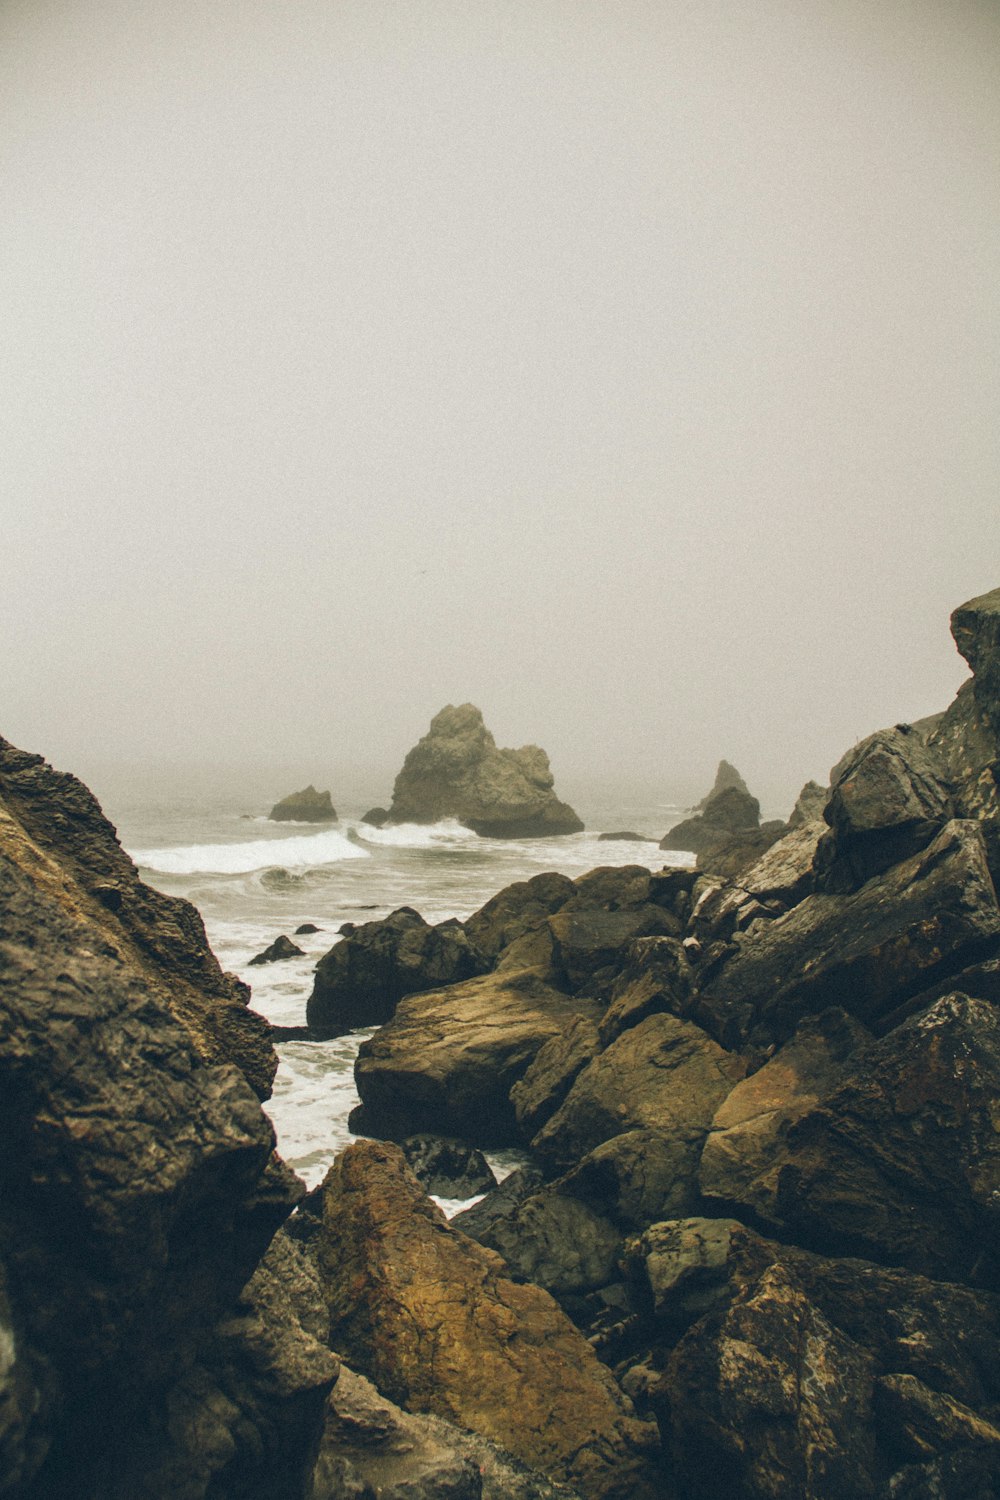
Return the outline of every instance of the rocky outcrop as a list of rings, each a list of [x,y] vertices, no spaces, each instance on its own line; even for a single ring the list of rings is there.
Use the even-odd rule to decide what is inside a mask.
[[[398,1146],[360,1141],[337,1158],[324,1184],[324,1220],[318,1258],[330,1307],[333,1344],[388,1397],[412,1411],[434,1413],[502,1444],[526,1463],[578,1489],[587,1500],[637,1500],[650,1494],[651,1436],[581,1335],[543,1290],[511,1281],[501,1259],[451,1228],[408,1171]]]
[[[714,797],[731,788],[735,788],[741,792],[749,795],[749,790],[743,778],[735,766],[723,759],[719,763],[714,783],[710,791],[690,810],[694,813],[703,813]]]
[[[430,926],[414,909],[402,907],[384,919],[356,926],[326,953],[317,965],[313,988],[307,1004],[307,1024],[315,1038],[329,1038],[357,1028],[384,1024],[391,1019],[402,997],[469,979],[487,967],[460,928],[453,925]]]
[[[11,814],[8,796],[0,826],[0,1131],[5,1146],[0,1171],[0,1489],[25,1497],[74,1495],[82,1500],[236,1499],[252,1492],[301,1498],[317,1444],[325,1397],[337,1370],[295,1295],[288,1254],[271,1239],[300,1194],[299,1184],[273,1156],[273,1132],[237,1068],[204,1060],[198,1041],[160,999],[170,983],[128,927],[109,928],[108,910],[85,881],[118,878],[122,910],[140,933],[160,908],[128,879],[129,862],[93,838],[95,803],[73,782],[64,814],[79,844],[63,864]],[[43,785],[32,828],[52,830],[58,790],[46,769],[30,760],[21,773]],[[190,947],[173,958],[184,978],[199,956],[189,927]]]
[[[730,783],[717,790],[713,790],[700,806],[701,811],[677,824],[660,840],[659,848],[667,850],[680,850],[700,854],[724,842],[733,835],[760,828],[760,804],[747,790],[740,779],[739,785]]]
[[[498,748],[477,707],[466,705],[445,707],[433,718],[428,734],[409,752],[396,779],[388,821],[427,823],[453,818],[484,836],[498,838],[531,838],[576,833],[584,826],[571,807],[557,799],[547,755],[537,745],[515,750]]]
[[[149,993],[183,1024],[205,1062],[235,1062],[260,1098],[268,1098],[277,1064],[266,1020],[248,1008],[250,989],[234,976],[223,973],[208,944],[201,916],[190,902],[163,894],[143,883],[92,793],[76,777],[56,771],[39,756],[22,752],[0,738],[0,855],[13,862],[71,921],[82,922],[92,934],[90,946],[115,958],[142,982]]]
[[[481,1152],[457,1140],[428,1135],[407,1137],[401,1144],[408,1165],[427,1193],[443,1198],[457,1200],[468,1199],[488,1192],[497,1186],[496,1177]]]
[[[264,950],[249,960],[249,966],[260,966],[297,957],[303,956],[303,950],[291,941],[286,935],[282,934]]]
[[[319,791],[311,784],[304,789],[287,796],[273,806],[268,818],[273,821],[320,822],[334,822],[338,821],[336,811],[332,804],[330,791]]]

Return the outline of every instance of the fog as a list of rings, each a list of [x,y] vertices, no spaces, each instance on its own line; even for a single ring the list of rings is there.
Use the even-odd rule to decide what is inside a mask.
[[[968,0],[795,0],[270,0],[7,0],[0,8],[0,305],[0,734],[92,779],[112,766],[286,768],[292,785],[383,785],[444,703],[476,701],[501,745],[543,744],[562,795],[595,778],[700,795],[724,755],[777,810],[869,730],[943,709],[966,674],[947,631],[951,609],[1000,582],[997,491],[1000,195],[1000,9]]]

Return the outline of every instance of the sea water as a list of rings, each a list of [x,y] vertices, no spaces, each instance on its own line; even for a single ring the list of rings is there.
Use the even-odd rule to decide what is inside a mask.
[[[688,862],[689,857],[659,850],[655,841],[599,840],[599,829],[634,829],[658,837],[685,813],[666,799],[643,807],[628,799],[607,799],[590,832],[544,839],[502,840],[482,838],[453,821],[377,829],[360,821],[361,807],[330,826],[272,822],[233,791],[101,797],[143,879],[168,894],[186,897],[201,911],[210,943],[222,965],[252,986],[252,1006],[277,1025],[303,1025],[316,962],[338,941],[341,925],[378,919],[406,904],[432,923],[469,916],[506,885],[549,870],[575,877],[597,866],[639,864],[655,869]],[[280,1062],[271,1100],[265,1105],[274,1125],[281,1154],[311,1187],[321,1179],[334,1156],[352,1139],[346,1120],[357,1099],[352,1072],[358,1046],[372,1032],[363,1030],[326,1042],[288,1041],[277,1046]],[[303,949],[302,956],[258,967],[249,962],[283,933]],[[312,923],[320,930],[297,936],[296,927]],[[501,1173],[510,1161],[493,1158]]]

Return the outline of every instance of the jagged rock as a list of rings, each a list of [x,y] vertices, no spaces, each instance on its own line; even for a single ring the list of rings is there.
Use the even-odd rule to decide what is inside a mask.
[[[632,941],[625,951],[623,967],[611,987],[608,1007],[598,1026],[601,1045],[607,1047],[620,1035],[652,1014],[664,1012],[684,1016],[689,1006],[693,982],[690,964],[682,943],[674,937],[641,937]]]
[[[707,886],[691,923],[692,930],[703,943],[729,940],[734,931],[745,929],[754,919],[779,917],[810,894],[814,887],[813,864],[818,844],[827,831],[826,823],[813,821],[801,824],[773,843],[753,865],[723,883]]]
[[[512,945],[546,927],[546,919],[576,894],[577,888],[569,877],[555,873],[545,873],[505,887],[464,923],[468,940],[490,965],[495,965]]]
[[[296,957],[303,956],[303,950],[293,943],[286,935],[282,934],[264,950],[248,961],[250,966],[259,966]]]
[[[352,1118],[352,1129],[397,1140],[418,1132],[448,1133],[482,1146],[516,1144],[520,1138],[509,1093],[545,1041],[561,1032],[577,1016],[597,1018],[593,1002],[570,998],[529,973],[507,975],[498,972],[401,1001],[392,1020],[361,1046],[354,1070],[362,1107]]]
[[[974,693],[978,705],[992,727],[994,736],[1000,737],[1000,587],[965,603],[954,611],[951,618],[952,633],[959,651],[969,664],[974,674]]]
[[[541,1288],[512,1283],[500,1258],[450,1227],[410,1174],[398,1147],[365,1140],[350,1147],[332,1165],[324,1186],[324,1227],[318,1256],[330,1306],[333,1344],[391,1399],[414,1411],[431,1411],[504,1445],[526,1463],[576,1487],[587,1500],[631,1500],[650,1494],[647,1465],[650,1435],[584,1339]]]
[[[206,1062],[234,1062],[261,1099],[269,1097],[277,1063],[267,1020],[248,1008],[250,989],[233,975],[223,973],[208,944],[201,916],[190,902],[163,894],[143,883],[92,793],[75,777],[55,771],[39,756],[20,751],[0,738],[0,853],[12,860],[73,920],[83,921],[93,931],[92,949],[115,954],[186,1028]]]
[[[428,734],[408,753],[396,781],[388,821],[426,823],[453,817],[482,836],[519,838],[550,836],[582,831],[584,825],[570,807],[556,798],[547,755],[538,746],[526,746],[519,750],[498,749],[479,709],[468,703],[457,707],[448,705],[433,718]]]
[[[681,922],[667,906],[652,897],[657,894],[650,871],[639,865],[600,867],[577,879],[573,894],[546,920],[553,942],[553,963],[569,990],[579,990],[603,971],[620,967],[623,947],[636,937],[668,935],[681,936]]]
[[[464,980],[482,972],[486,966],[459,927],[432,927],[414,910],[403,906],[384,919],[354,926],[341,942],[334,945],[317,965],[313,989],[307,1004],[307,1022],[314,1035],[321,1038],[333,1037],[359,1027],[381,1025],[392,1018],[400,998]]]
[[[653,1129],[634,1129],[615,1135],[589,1152],[558,1181],[560,1193],[577,1198],[605,1216],[621,1230],[633,1232],[665,1218],[691,1213],[698,1201],[697,1181],[686,1169],[687,1161],[680,1163],[676,1137]]]
[[[459,1141],[425,1134],[408,1137],[401,1145],[409,1167],[428,1193],[448,1199],[466,1199],[489,1192],[497,1186],[496,1177],[481,1152]]]
[[[274,805],[268,816],[271,821],[322,822],[337,822],[337,813],[333,806],[329,790],[320,792],[311,784],[303,790],[289,795]]]
[[[367,1379],[344,1366],[330,1398],[321,1454],[313,1475],[313,1500],[408,1500],[580,1500],[576,1491],[555,1483],[520,1463],[513,1455],[477,1435],[429,1414],[411,1414],[383,1397]]]
[[[683,850],[699,854],[740,831],[758,829],[760,821],[760,805],[744,787],[731,785],[711,794],[705,802],[702,812],[677,824],[660,840],[659,848],[669,850]]]
[[[697,854],[697,869],[730,880],[737,879],[757,862],[772,846],[787,834],[787,826],[779,820],[769,820],[758,827],[739,830],[714,840]]]
[[[71,1494],[81,1500],[169,1500],[180,1493],[196,1500],[236,1500],[251,1491],[300,1498],[335,1364],[301,1322],[291,1293],[258,1263],[302,1189],[272,1154],[273,1134],[252,1092],[235,1067],[205,1064],[186,1028],[168,1012],[146,974],[123,939],[112,946],[102,919],[80,897],[72,868],[41,852],[6,813],[0,821],[0,1135],[6,1143],[0,1168],[0,1301],[13,1361],[5,1357],[0,1380],[5,1488],[12,1473],[31,1496]],[[14,1380],[13,1403],[2,1389]]]
[[[482,1244],[498,1252],[516,1277],[540,1286],[557,1298],[594,1291],[614,1280],[623,1238],[621,1232],[604,1216],[578,1198],[561,1192],[557,1186],[546,1187],[511,1206],[505,1214],[496,1214],[475,1238]]]
[[[541,1170],[532,1163],[518,1168],[506,1177],[478,1203],[453,1215],[450,1221],[453,1226],[477,1240],[482,1241],[494,1219],[499,1216],[506,1217],[514,1206],[535,1193],[543,1184],[544,1179]]]
[[[691,810],[694,814],[704,812],[709,803],[722,792],[735,787],[740,791],[749,795],[748,789],[744,780],[738,770],[723,758],[719,763],[713,787]]]
[[[829,789],[811,779],[802,787],[788,820],[787,828],[791,831],[807,823],[822,820],[824,811],[829,795]]]
[[[756,922],[736,937],[737,950],[702,975],[692,1015],[729,1046],[739,1046],[750,1036],[765,1046],[788,1037],[801,1017],[838,1004],[868,1025],[931,984],[994,952],[1000,933],[1000,916],[978,824],[954,820],[921,852],[847,896],[815,893],[774,921]]]
[[[593,1020],[585,1017],[577,1017],[570,1021],[566,1028],[546,1041],[529,1064],[524,1074],[512,1088],[510,1098],[520,1130],[526,1140],[530,1140],[561,1104],[580,1071],[596,1056],[600,1049],[598,1030]]]
[[[704,1140],[716,1108],[746,1070],[739,1056],[725,1052],[697,1026],[668,1014],[656,1014],[625,1032],[580,1073],[564,1101],[534,1139],[531,1146],[544,1162],[565,1170],[607,1139],[634,1129],[652,1129],[673,1145],[677,1177],[693,1181]]]
[[[834,1091],[872,1040],[871,1033],[840,1009],[832,1009],[802,1021],[793,1038],[763,1067],[738,1083],[716,1111],[701,1159],[699,1178],[702,1195],[750,1210],[766,1222],[780,1219],[776,1204],[783,1143],[793,1123],[808,1114],[822,1098]]]
[[[1000,1015],[991,1004],[955,994],[942,999],[863,1051],[840,1086],[790,1127],[777,1155],[776,1215],[791,1236],[892,1262],[933,1277],[957,1277],[988,1286],[1000,1286],[1000,1259],[996,1248],[1000,1211],[1000,1139],[996,1127],[996,1100],[1000,1090]]]
[[[831,774],[832,790],[824,812],[831,831],[819,843],[815,862],[818,889],[832,892],[850,891],[925,847],[954,813],[948,794],[940,779],[940,767],[919,733],[906,724],[872,735],[853,750]]]

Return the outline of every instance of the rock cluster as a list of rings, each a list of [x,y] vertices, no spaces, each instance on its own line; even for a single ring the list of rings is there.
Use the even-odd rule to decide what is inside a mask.
[[[524,838],[562,835],[582,831],[583,824],[571,807],[557,799],[547,754],[534,744],[516,750],[498,748],[477,707],[466,704],[458,706],[448,705],[433,718],[429,731],[409,752],[395,782],[392,803],[385,821],[392,823],[430,823],[453,818],[483,836],[498,838]]]
[[[337,822],[337,814],[331,800],[330,791],[319,791],[311,784],[303,790],[290,794],[274,805],[268,816],[271,821],[320,822]]]
[[[600,1354],[641,1417],[655,1419],[662,1445],[659,1457],[635,1430],[612,1466],[667,1496],[739,1495],[747,1500],[994,1496],[1000,1492],[1000,1154],[995,1105],[1000,1093],[999,590],[956,611],[954,633],[975,674],[944,716],[872,735],[835,766],[827,792],[808,784],[788,825],[732,873],[704,854],[695,870],[614,867],[575,880],[548,874],[506,888],[461,927],[481,971],[469,980],[414,987],[358,1056],[359,1127],[387,1141],[436,1130],[478,1145],[520,1141],[534,1162],[448,1226],[430,1222],[391,1149],[362,1142],[329,1179],[339,1256],[355,1252],[339,1238],[354,1211],[372,1235],[367,1257],[393,1289],[375,1293],[359,1272],[334,1310],[346,1352],[403,1404],[429,1407],[492,1434],[477,1385],[436,1352],[454,1396],[433,1395],[415,1356],[443,1325],[423,1276],[495,1286],[494,1275],[548,1291]],[[503,1259],[444,1272],[421,1237],[460,1230]],[[606,1481],[533,1449],[529,1459],[592,1494]],[[749,795],[729,785],[718,793],[726,808]],[[758,815],[743,805],[741,839]]]

